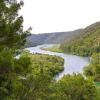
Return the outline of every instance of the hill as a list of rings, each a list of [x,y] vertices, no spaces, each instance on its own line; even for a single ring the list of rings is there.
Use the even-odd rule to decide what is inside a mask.
[[[100,52],[100,22],[97,22],[89,26],[82,30],[82,31],[78,37],[76,37],[72,40],[68,42],[68,41],[64,43],[62,43],[60,48],[64,51],[62,52],[65,52],[70,53],[68,52],[75,54],[82,55],[83,56],[87,56],[91,55],[95,52],[98,52],[96,53]]]
[[[79,35],[82,30],[83,29],[80,29],[78,30],[66,32],[58,32],[50,33],[36,34],[31,34],[29,37],[28,35],[26,45],[27,47],[34,46],[44,44],[60,44],[64,42],[64,40],[67,40],[68,41],[72,39],[78,35]]]

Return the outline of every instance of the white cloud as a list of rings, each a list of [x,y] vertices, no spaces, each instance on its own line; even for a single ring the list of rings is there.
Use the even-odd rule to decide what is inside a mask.
[[[20,13],[23,14],[24,18],[24,27],[25,29],[32,25],[33,29],[33,33],[42,33],[47,32],[64,31],[68,31],[80,28],[82,28],[88,25],[100,20],[100,0],[24,0],[25,4],[23,8]]]

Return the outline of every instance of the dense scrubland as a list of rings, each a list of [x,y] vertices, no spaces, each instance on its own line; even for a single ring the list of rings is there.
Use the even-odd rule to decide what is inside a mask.
[[[100,22],[97,22],[89,26],[82,30],[82,33],[81,31],[80,35],[69,41],[66,41],[59,46],[60,47],[56,46],[51,48],[45,48],[47,49],[43,48],[46,50],[49,50],[55,52],[61,52],[68,53],[76,55],[84,56],[88,57],[86,56],[90,57],[90,64],[84,68],[84,75],[86,75],[86,77],[91,77],[94,81],[96,84],[98,91],[99,94],[100,92],[100,84],[99,86],[100,82]]]
[[[23,17],[18,15],[19,8],[20,10],[22,5],[23,7],[23,3],[22,1],[19,3],[10,1],[0,0],[0,100],[99,100],[100,98],[99,94],[100,92],[99,82],[100,78],[99,73],[100,62],[99,57],[100,59],[99,46],[99,35],[100,36],[98,32],[92,32],[96,35],[97,34],[98,35],[96,38],[93,34],[93,41],[97,41],[96,44],[93,42],[95,44],[90,45],[91,43],[87,44],[91,46],[87,53],[87,49],[83,47],[79,47],[83,50],[81,55],[92,55],[92,53],[94,53],[91,59],[91,64],[85,68],[85,75],[89,77],[85,78],[80,74],[66,75],[62,78],[58,80],[54,80],[54,75],[58,74],[59,72],[63,70],[63,64],[64,60],[62,58],[55,56],[44,55],[38,54],[31,54],[27,52],[22,53],[20,57],[16,59],[16,53],[19,49],[21,50],[24,46],[26,39],[30,29],[26,31],[23,31]],[[75,51],[71,51],[69,52],[74,52],[74,54],[80,54],[80,52],[79,51],[75,53],[76,49],[76,45],[75,47]],[[67,51],[67,47],[61,46],[65,48],[64,51],[68,52]],[[73,41],[71,46],[70,48],[74,46],[74,43]],[[83,43],[78,45],[80,45],[84,44],[84,42],[80,42]],[[98,81],[95,84],[94,81]],[[82,41],[81,39],[77,41]],[[91,35],[89,34],[88,38]],[[68,46],[69,48],[69,44],[67,44]],[[75,44],[77,44],[76,41]]]
[[[84,73],[88,76],[92,76],[95,81],[100,81],[100,22],[96,22],[98,23],[95,23],[85,28],[81,34],[81,35],[71,41],[69,42],[71,43],[66,43],[62,44],[60,48],[61,48],[63,52],[70,53],[83,56],[89,56],[90,58],[90,62],[89,66],[86,67],[84,71],[85,71]]]
[[[80,35],[76,38],[75,38],[69,42],[66,42],[61,45],[61,50],[62,48],[63,52],[70,53],[83,56],[90,56],[94,53],[99,53],[100,51],[100,22],[98,22],[96,23],[91,25],[85,28]]]

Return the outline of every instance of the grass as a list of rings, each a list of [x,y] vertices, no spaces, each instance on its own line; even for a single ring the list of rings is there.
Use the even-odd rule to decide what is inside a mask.
[[[54,46],[46,48],[40,48],[43,50],[55,52],[57,52],[61,53],[63,51],[60,49],[60,45],[54,45]]]

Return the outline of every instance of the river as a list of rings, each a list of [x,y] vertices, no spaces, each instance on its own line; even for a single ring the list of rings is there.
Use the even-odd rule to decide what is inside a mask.
[[[49,47],[54,45],[50,44],[52,45],[48,45],[44,44],[46,45],[38,45],[40,46],[26,48],[26,50],[28,50],[32,53],[36,53],[45,54],[59,56],[63,58],[64,60],[64,70],[62,72],[55,76],[56,79],[58,79],[62,77],[63,75],[67,74],[78,73],[82,73],[83,72],[83,68],[89,64],[89,58],[87,57],[82,57],[74,55],[67,54],[54,52],[42,50],[40,49],[43,48]]]

